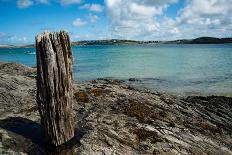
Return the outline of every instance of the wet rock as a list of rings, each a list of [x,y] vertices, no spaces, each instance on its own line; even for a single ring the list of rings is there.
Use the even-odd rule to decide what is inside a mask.
[[[142,81],[140,79],[134,78],[129,78],[128,81]]]

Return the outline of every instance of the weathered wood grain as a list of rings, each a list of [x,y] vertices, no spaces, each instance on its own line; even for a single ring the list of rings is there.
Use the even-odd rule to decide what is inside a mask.
[[[73,62],[69,36],[66,32],[62,31],[53,33],[49,32],[45,32],[37,36],[36,37],[37,68],[37,102],[41,118],[41,122],[44,135],[46,143],[48,143],[57,146],[61,145],[72,139],[74,136],[74,132],[72,112],[72,101],[73,97],[72,84],[72,64]]]

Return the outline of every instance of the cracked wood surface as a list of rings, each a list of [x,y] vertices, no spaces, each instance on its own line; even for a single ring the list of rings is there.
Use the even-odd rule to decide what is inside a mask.
[[[53,145],[58,146],[64,144],[70,140],[74,137],[74,133],[72,111],[72,102],[73,97],[72,84],[72,54],[69,37],[66,32],[60,31],[62,32],[49,33],[51,32],[45,32],[41,34],[36,37],[37,68],[37,101],[41,118],[41,122],[46,142]]]

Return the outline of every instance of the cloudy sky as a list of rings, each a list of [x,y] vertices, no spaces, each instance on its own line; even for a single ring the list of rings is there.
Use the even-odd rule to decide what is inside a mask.
[[[232,37],[232,0],[0,0],[0,44],[24,44],[33,43],[35,35],[43,31],[57,31],[62,29],[69,32],[73,41],[80,40],[111,39],[109,38],[143,40],[169,40],[185,38],[193,38],[202,36],[223,37]]]

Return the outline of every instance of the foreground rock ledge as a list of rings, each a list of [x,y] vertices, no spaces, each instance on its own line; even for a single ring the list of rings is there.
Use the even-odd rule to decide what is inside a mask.
[[[118,80],[100,79],[80,84],[74,83],[74,108],[76,136],[78,144],[71,148],[64,150],[61,154],[119,154],[197,154],[221,154],[226,155],[232,154],[232,98],[222,97],[193,97],[181,98],[156,92],[151,92],[144,90],[139,90],[127,85],[122,81]],[[39,115],[37,108],[35,99],[36,93],[36,79],[35,81],[36,70],[19,64],[4,63],[0,63],[0,154],[49,154],[50,152],[45,149],[40,132]]]

